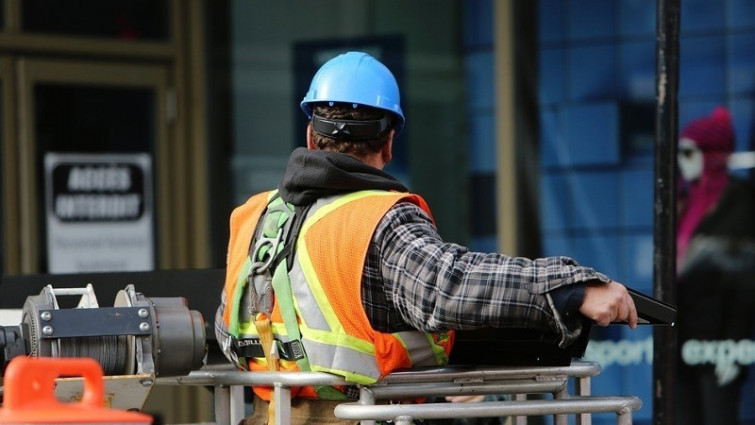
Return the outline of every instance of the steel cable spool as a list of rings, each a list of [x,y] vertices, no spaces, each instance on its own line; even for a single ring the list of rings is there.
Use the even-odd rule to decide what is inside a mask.
[[[128,369],[128,344],[126,336],[97,336],[95,337],[86,337],[62,338],[58,340],[59,350],[59,357],[73,358],[88,357],[97,360],[102,367],[104,374],[109,376],[116,375],[126,375],[134,372]]]
[[[98,361],[106,375],[121,375],[134,373],[128,366],[128,337],[123,335],[106,335],[79,337],[44,338],[51,328],[46,323],[44,317],[48,317],[45,311],[59,308],[55,294],[50,290],[43,290],[41,294],[27,299],[24,308],[23,322],[29,331],[24,333],[29,336],[30,352],[32,356],[51,357],[89,357]],[[96,305],[96,300],[91,300],[90,305]]]
[[[152,374],[162,376],[181,376],[200,368],[204,363],[206,352],[205,323],[201,313],[189,309],[183,297],[151,299],[135,291],[133,285],[129,285],[117,294],[114,307],[99,307],[92,287],[55,289],[49,285],[38,295],[28,297],[24,305],[21,324],[15,328],[3,327],[0,368],[4,370],[5,363],[17,356],[79,358],[86,357],[96,360],[107,376],[142,374]],[[58,295],[80,295],[81,299],[77,308],[60,309],[57,300]]]

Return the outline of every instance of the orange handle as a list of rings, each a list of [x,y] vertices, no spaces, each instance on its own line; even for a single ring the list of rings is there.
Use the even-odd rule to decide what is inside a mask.
[[[65,404],[79,404],[94,407],[104,407],[104,394],[103,371],[99,363],[91,358],[52,358],[30,357],[16,357],[9,362],[4,379],[4,407],[10,409],[22,408],[29,405],[49,407],[53,407]],[[82,399],[80,403],[60,403],[55,396],[55,380],[60,376],[75,377],[80,376],[84,378],[84,390]]]

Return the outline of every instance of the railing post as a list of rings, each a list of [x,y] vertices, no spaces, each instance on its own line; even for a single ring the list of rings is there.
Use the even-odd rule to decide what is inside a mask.
[[[582,396],[589,396],[591,393],[591,377],[587,376],[588,377],[580,377],[575,380],[576,390],[577,395]],[[592,416],[589,413],[585,414],[579,414],[576,421],[577,425],[591,425]]]
[[[527,425],[528,421],[528,420],[527,416],[515,416],[515,425]],[[515,397],[515,401],[522,401],[527,400],[527,395],[525,394],[516,394]]]
[[[214,388],[214,398],[215,420],[216,425],[231,425],[230,412],[230,391],[229,387],[222,385],[216,385]]]
[[[555,417],[555,425],[568,425],[568,415],[564,414],[556,414]],[[565,385],[559,392],[552,394],[556,400],[569,398],[569,393]]]
[[[376,403],[376,399],[374,393],[370,388],[362,386],[360,388],[360,392],[359,403],[365,405],[373,405]],[[372,420],[362,420],[359,425],[375,425],[376,422]]]
[[[238,385],[232,385],[230,388],[230,404],[229,402],[230,410],[230,421],[229,425],[236,425],[245,418],[244,386]]]
[[[617,425],[632,425],[632,409],[628,408],[625,408],[617,412]]]
[[[280,383],[275,383],[274,386],[275,419],[276,425],[287,425],[291,423],[291,393],[290,388],[282,386]]]

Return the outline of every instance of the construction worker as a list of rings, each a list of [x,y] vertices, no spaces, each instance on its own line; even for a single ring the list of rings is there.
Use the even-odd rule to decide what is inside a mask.
[[[349,52],[327,61],[316,74],[300,106],[310,120],[306,130],[307,148],[295,148],[277,190],[255,195],[232,213],[226,282],[216,320],[216,336],[227,358],[244,370],[311,370],[335,373],[356,384],[368,384],[397,369],[445,365],[453,342],[453,331],[486,327],[525,327],[559,334],[561,347],[570,345],[582,331],[584,316],[603,326],[613,322],[627,322],[633,329],[638,322],[635,306],[625,287],[591,268],[581,266],[568,257],[553,257],[534,260],[474,252],[458,245],[444,242],[437,232],[427,203],[382,169],[391,159],[394,140],[405,124],[397,83],[388,68],[367,53]],[[293,393],[293,423],[342,423],[333,416],[333,407],[354,395],[351,388],[301,388]],[[255,388],[255,411],[246,424],[267,423],[270,388]]]

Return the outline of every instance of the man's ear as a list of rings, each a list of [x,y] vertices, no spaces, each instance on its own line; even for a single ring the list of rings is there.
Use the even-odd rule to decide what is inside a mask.
[[[306,130],[306,134],[307,148],[311,150],[315,150],[316,148],[315,144],[314,144],[312,132],[313,132],[312,126],[311,122],[307,127]]]
[[[395,130],[391,128],[388,138],[381,151],[381,156],[384,163],[387,164],[392,160],[392,146],[395,134]]]

